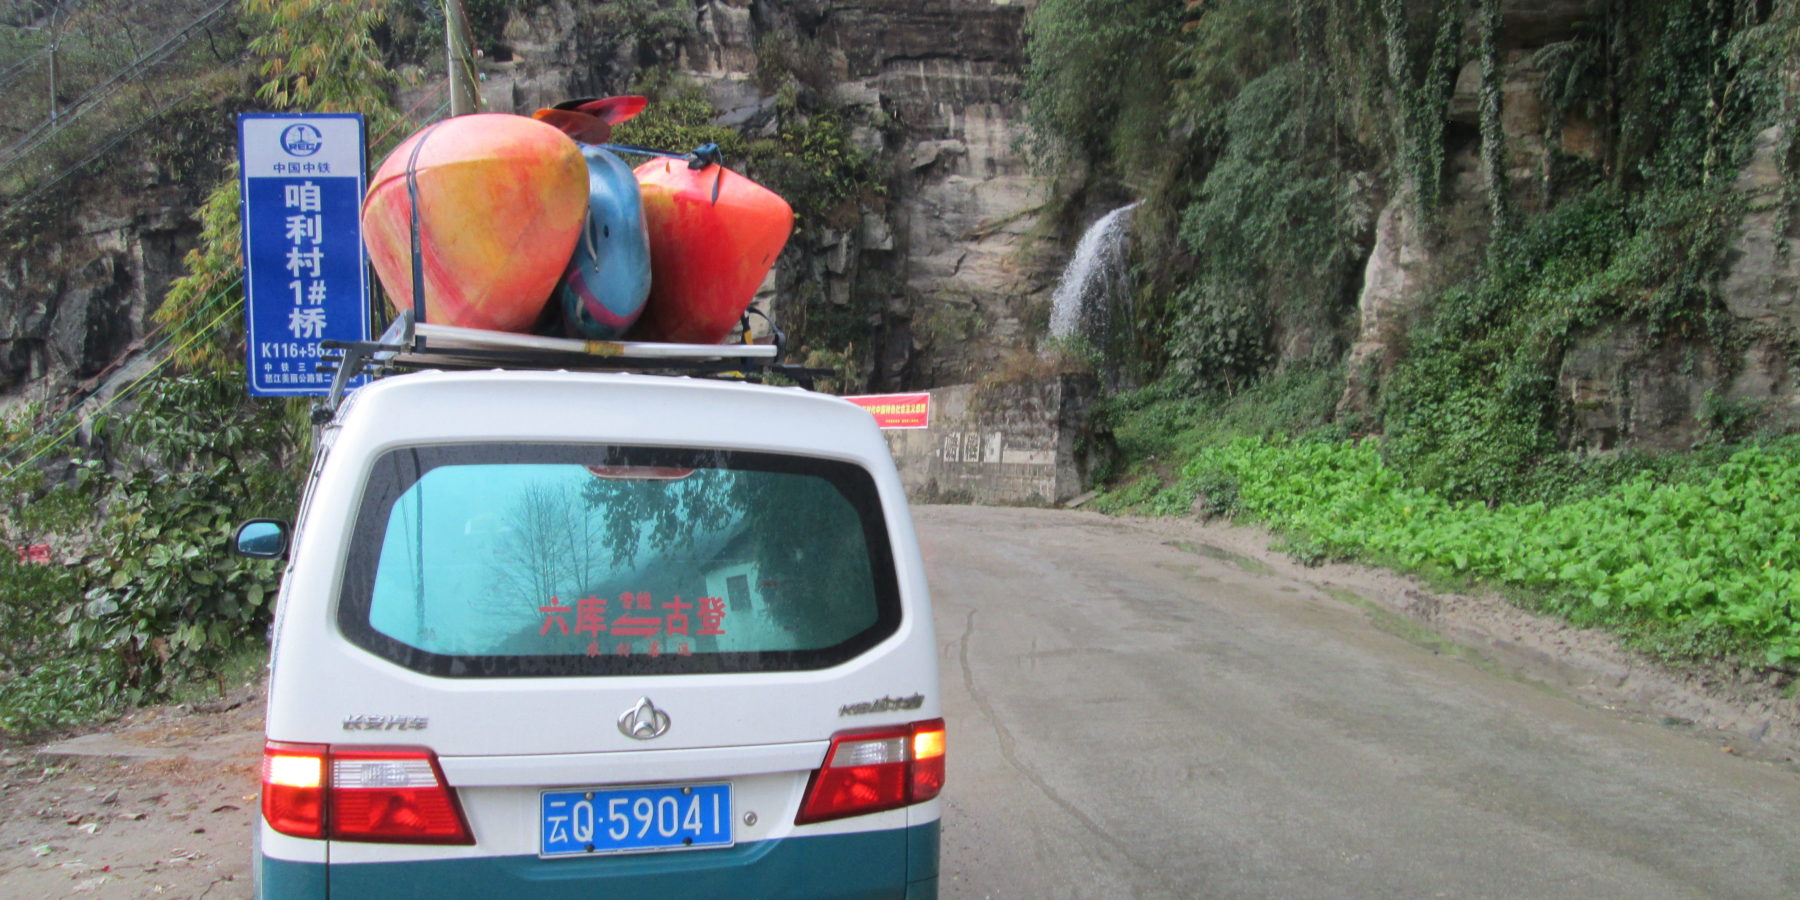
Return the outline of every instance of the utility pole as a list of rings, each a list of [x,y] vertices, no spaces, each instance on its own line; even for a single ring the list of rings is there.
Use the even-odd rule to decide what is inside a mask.
[[[475,68],[472,51],[472,38],[469,33],[462,0],[443,0],[446,23],[447,70],[450,88],[451,116],[457,116],[478,112],[480,103],[477,89]]]
[[[52,126],[58,121],[59,113],[57,90],[57,56],[61,34],[58,18],[64,11],[63,5],[59,3],[52,7],[49,27],[50,37],[48,48],[49,118]]]

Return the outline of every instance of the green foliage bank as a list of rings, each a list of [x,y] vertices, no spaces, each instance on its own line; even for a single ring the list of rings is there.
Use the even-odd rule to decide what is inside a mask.
[[[1611,329],[1645,335],[1652,349],[1728,383],[1753,340],[1800,358],[1800,337],[1734,318],[1720,296],[1728,250],[1746,211],[1736,183],[1759,134],[1775,125],[1782,233],[1793,223],[1800,5],[1792,1],[1616,0],[1582,6],[1561,35],[1521,37],[1496,0],[1207,0],[1179,5],[1140,0],[1044,0],[1030,17],[1026,95],[1038,154],[1078,201],[1083,189],[1144,198],[1136,223],[1138,330],[1151,384],[1112,402],[1107,415],[1130,460],[1105,502],[1113,508],[1185,514],[1194,505],[1255,515],[1287,533],[1307,555],[1352,556],[1508,586],[1576,619],[1692,631],[1691,647],[1735,648],[1786,666],[1799,656],[1789,540],[1800,510],[1791,482],[1800,455],[1765,431],[1758,406],[1711,397],[1697,415],[1698,444],[1680,459],[1583,445],[1558,379],[1572,351]],[[1364,269],[1383,221],[1430,266],[1378,365],[1347,369]],[[1542,133],[1521,135],[1506,117],[1522,101],[1541,110]]]
[[[71,725],[208,680],[228,662],[254,653],[275,595],[277,567],[226,555],[232,527],[246,517],[290,515],[310,439],[306,403],[244,397],[240,228],[237,172],[196,164],[216,185],[198,211],[200,240],[153,316],[168,352],[166,368],[125,388],[123,402],[80,415],[79,430],[33,406],[0,417],[0,645],[0,738]],[[445,113],[426,104],[410,120],[393,103],[400,69],[442,78],[440,6],[395,0],[245,0],[220,15],[245,40],[247,62],[208,76],[222,83],[255,84],[253,108],[325,112],[354,111],[365,115],[372,160],[379,160],[415,127]],[[770,122],[755,134],[712,124],[720,113],[697,87],[665,69],[646,69],[632,86],[654,97],[651,109],[617,133],[623,142],[679,151],[718,142],[732,166],[770,185],[792,201],[798,214],[797,242],[859,222],[861,205],[880,202],[887,174],[850,142],[853,121],[822,103],[817,49],[771,39],[759,48],[758,78],[777,99]],[[784,325],[817,364],[839,365],[850,382],[869,310],[832,303],[802,275]],[[585,12],[600,31],[638,46],[641,58],[669,55],[694,23],[691,3],[611,0]],[[493,49],[512,11],[537,5],[515,0],[467,2],[477,44]]]
[[[1290,549],[1304,558],[1358,558],[1446,577],[1457,583],[1473,580],[1514,588],[1529,604],[1565,615],[1579,624],[1609,624],[1664,652],[1729,650],[1752,653],[1768,663],[1788,665],[1800,660],[1800,533],[1800,442],[1793,438],[1740,450],[1715,464],[1675,473],[1642,472],[1590,496],[1552,504],[1457,502],[1417,485],[1383,461],[1374,442],[1243,439],[1205,448],[1189,461],[1172,492],[1177,499],[1204,494],[1287,534]]]
[[[0,447],[5,453],[0,563],[0,733],[22,734],[78,723],[213,677],[225,661],[259,639],[273,601],[277,567],[227,555],[232,528],[245,517],[288,514],[294,507],[298,461],[305,459],[308,435],[303,403],[247,399],[244,393],[237,176],[232,166],[199,212],[202,238],[155,315],[170,348],[169,369],[131,385],[128,402],[85,417],[89,438],[73,449],[34,407],[18,410],[0,427]],[[257,57],[258,97],[269,109],[356,110],[367,115],[371,133],[396,143],[399,118],[384,92],[392,77],[372,36],[385,19],[385,4],[376,1],[246,0],[239,13]]]

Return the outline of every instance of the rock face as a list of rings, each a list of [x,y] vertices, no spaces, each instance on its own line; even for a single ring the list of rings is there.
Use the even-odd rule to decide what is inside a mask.
[[[1710,345],[1654,339],[1641,324],[1616,324],[1579,337],[1564,357],[1557,381],[1564,404],[1566,441],[1572,446],[1596,451],[1628,446],[1662,450],[1685,449],[1707,436],[1742,438],[1757,427],[1785,431],[1800,428],[1800,390],[1794,348],[1800,347],[1800,237],[1795,227],[1798,210],[1783,212],[1784,196],[1778,155],[1785,142],[1778,127],[1760,133],[1752,155],[1735,184],[1748,209],[1726,253],[1726,274],[1719,286],[1720,298],[1735,320],[1734,329],[1745,338],[1741,357],[1722,359]]]
[[[1431,295],[1474,269],[1488,229],[1479,158],[1479,146],[1465,139],[1449,144],[1445,162],[1442,188],[1444,203],[1436,229],[1421,228],[1408,204],[1399,196],[1388,199],[1376,219],[1373,245],[1365,266],[1362,287],[1358,296],[1358,321],[1356,335],[1346,359],[1346,388],[1337,408],[1340,417],[1350,422],[1364,422],[1372,412],[1380,384],[1405,351],[1406,334],[1421,314]]]
[[[1800,330],[1800,209],[1786,209],[1778,155],[1785,142],[1777,127],[1759,134],[1753,155],[1735,183],[1749,209],[1727,250],[1726,273],[1718,292],[1744,341],[1741,358],[1721,359],[1712,347],[1655,337],[1641,324],[1614,323],[1574,337],[1562,358],[1557,377],[1565,442],[1572,448],[1604,451],[1628,446],[1679,450],[1710,434],[1742,433],[1757,427],[1800,429],[1800,381],[1795,372]],[[1354,421],[1369,411],[1380,381],[1404,349],[1405,331],[1436,291],[1471,272],[1486,241],[1486,206],[1478,160],[1479,64],[1471,62],[1460,72],[1450,105],[1441,220],[1437,229],[1419,229],[1393,200],[1382,213],[1359,300],[1360,326],[1350,355],[1340,415]],[[1580,35],[1606,6],[1601,0],[1510,0],[1501,3],[1502,118],[1508,186],[1514,207],[1527,212],[1541,210],[1559,158],[1599,162],[1606,156],[1593,123],[1573,112],[1558,121],[1540,95],[1546,74],[1538,68],[1536,50]]]
[[[837,222],[803,221],[758,301],[778,317],[787,298],[809,292],[863,319],[875,346],[852,347],[872,388],[914,387],[965,380],[1027,342],[1027,323],[1041,317],[1059,254],[1028,240],[1047,189],[1018,152],[1024,16],[1033,3],[1001,0],[700,0],[692,18],[666,43],[616,36],[587,9],[559,0],[515,15],[506,29],[509,60],[490,64],[483,97],[493,111],[525,111],[565,97],[621,91],[645,65],[670,65],[701,84],[720,113],[716,121],[754,135],[773,133],[778,97],[759,85],[759,52],[783,45],[810,104],[834,111],[852,125],[852,142],[888,173],[885,196]]]
[[[1399,199],[1393,199],[1382,209],[1377,221],[1374,245],[1365,269],[1363,286],[1359,296],[1359,332],[1346,361],[1346,392],[1339,405],[1342,414],[1361,415],[1369,411],[1375,400],[1374,392],[1380,380],[1394,364],[1393,350],[1398,346],[1433,280],[1429,255],[1411,211]]]
[[[1784,191],[1778,156],[1787,141],[1778,125],[1758,134],[1751,160],[1742,171],[1736,185],[1749,206],[1730,254],[1727,274],[1720,287],[1721,296],[1729,310],[1769,338],[1793,340],[1800,337],[1800,233],[1796,233],[1794,209],[1783,215]]]
[[[188,213],[202,199],[192,187],[164,183],[154,171],[136,178],[132,195],[109,192],[88,207],[40,232],[32,225],[14,226],[35,233],[15,236],[21,245],[0,259],[0,394],[11,403],[30,401],[60,402],[78,385],[90,390],[140,347],[149,327],[148,316],[159,304],[170,280],[183,273],[182,259],[200,231]]]
[[[919,387],[967,380],[1038,335],[1062,251],[1029,238],[1047,189],[1014,148],[1020,135],[1024,16],[1036,0],[695,0],[690,6],[549,1],[515,6],[493,53],[481,61],[483,102],[489,111],[524,112],[572,97],[621,92],[651,68],[675,71],[700,82],[719,111],[716,123],[766,137],[779,125],[775,93],[759,86],[759,60],[771,45],[797,48],[804,108],[830,111],[850,125],[854,146],[871,156],[885,191],[829,222],[803,222],[763,292],[761,303],[781,320],[782,306],[798,294],[823,299],[873,337],[848,347],[820,347],[860,361],[863,379],[873,388]],[[198,234],[191,216],[209,179],[174,184],[144,171],[131,184],[41,232],[18,239],[23,248],[0,259],[0,398],[60,399],[124,361]],[[436,84],[416,77],[399,104],[427,116],[440,100]]]
[[[1046,182],[1030,173],[1015,147],[1020,138],[1023,4],[975,0],[880,0],[871,3],[811,3],[820,13],[819,40],[844,60],[836,95],[888,113],[897,129],[883,149],[900,165],[890,223],[894,246],[887,259],[900,288],[888,300],[901,314],[877,369],[889,378],[911,371],[910,381],[932,384],[965,379],[1026,342],[1027,318],[1043,308],[1058,260],[1029,246],[1026,238],[1045,199]],[[908,366],[913,351],[923,353],[922,365]]]

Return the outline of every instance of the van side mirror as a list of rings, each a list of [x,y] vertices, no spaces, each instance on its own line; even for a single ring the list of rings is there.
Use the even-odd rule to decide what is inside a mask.
[[[259,559],[283,559],[287,557],[290,540],[290,526],[286,521],[271,519],[252,519],[240,525],[236,533],[233,550],[239,555]]]

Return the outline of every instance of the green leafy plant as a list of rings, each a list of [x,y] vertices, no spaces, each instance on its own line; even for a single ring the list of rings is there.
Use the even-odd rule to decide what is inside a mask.
[[[1584,499],[1560,503],[1506,503],[1495,506],[1456,500],[1418,486],[1382,461],[1375,443],[1244,439],[1200,452],[1184,469],[1186,480],[1197,487],[1228,479],[1238,485],[1237,502],[1244,511],[1323,555],[1364,559],[1408,569],[1519,589],[1539,598],[1542,606],[1577,621],[1651,635],[1683,633],[1694,647],[1734,646],[1751,649],[1771,664],[1786,664],[1800,658],[1800,437],[1742,449],[1705,474],[1665,481],[1647,473]]]
[[[231,557],[226,548],[233,525],[242,518],[290,511],[296,484],[291,468],[308,439],[302,405],[244,398],[237,309],[241,301],[237,180],[230,170],[202,206],[200,243],[186,258],[188,274],[176,280],[154,317],[171,337],[175,364],[195,374],[151,378],[132,397],[123,417],[89,419],[104,459],[75,458],[50,467],[28,426],[10,427],[0,436],[14,461],[34,457],[34,468],[14,468],[6,492],[33,501],[27,512],[0,517],[0,536],[33,540],[53,536],[53,562],[0,565],[0,614],[7,624],[0,631],[0,727],[14,732],[61,726],[166,693],[183,679],[205,675],[259,632],[273,597],[275,566]],[[262,59],[259,99],[275,108],[362,112],[377,140],[397,142],[399,117],[386,94],[393,82],[372,39],[386,6],[377,0],[247,0],[243,11],[256,36],[249,45]]]
[[[1640,321],[1655,339],[1710,342],[1729,358],[1734,338],[1714,289],[1724,237],[1737,212],[1732,199],[1707,188],[1673,189],[1638,195],[1599,185],[1574,196],[1530,223],[1473,277],[1440,293],[1431,305],[1434,315],[1414,332],[1407,355],[1383,389],[1387,456],[1425,485],[1457,497],[1495,501],[1516,497],[1535,469],[1559,453],[1556,377],[1564,352],[1602,322]]]
[[[1157,144],[1169,113],[1165,92],[1141,87],[1169,83],[1172,49],[1185,15],[1181,5],[1153,0],[1045,0],[1033,10],[1026,21],[1026,112],[1041,154],[1054,159],[1073,155],[1099,162],[1128,159],[1137,149]]]
[[[612,135],[617,143],[683,154],[707,143],[718,144],[730,165],[742,158],[746,146],[736,129],[713,123],[719,112],[701,86],[666,69],[657,68],[642,73],[631,91],[648,96],[650,102],[640,114],[617,126]]]
[[[148,391],[139,409],[116,425],[118,436],[137,448],[106,502],[102,542],[107,554],[95,559],[84,601],[58,613],[70,646],[92,658],[112,658],[120,665],[124,684],[147,696],[167,688],[168,677],[203,673],[257,629],[273,599],[274,563],[233,557],[226,551],[235,524],[246,517],[278,514],[292,507],[295,487],[281,457],[270,454],[270,447],[295,446],[289,420],[278,405],[256,405],[241,398],[242,369],[162,379]]]

